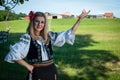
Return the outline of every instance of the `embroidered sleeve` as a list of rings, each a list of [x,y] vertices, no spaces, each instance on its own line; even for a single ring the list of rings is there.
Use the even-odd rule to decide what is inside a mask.
[[[10,50],[8,54],[6,55],[5,60],[6,61],[12,63],[14,63],[15,60],[19,60],[25,58],[28,52],[30,43],[30,36],[27,34],[23,34],[25,35],[21,36],[20,41],[13,45],[10,45]]]
[[[73,34],[71,29],[69,29],[69,30],[61,32],[49,32],[49,33],[51,40],[51,44],[55,46],[61,47],[62,46],[66,43],[71,44],[69,45],[73,45],[75,39],[75,35]]]

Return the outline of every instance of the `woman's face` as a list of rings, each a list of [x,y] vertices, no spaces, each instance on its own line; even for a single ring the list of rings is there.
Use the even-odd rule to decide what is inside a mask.
[[[43,31],[43,29],[45,26],[45,18],[40,16],[38,16],[37,18],[36,16],[34,23],[34,27],[35,31],[40,32],[42,29]]]

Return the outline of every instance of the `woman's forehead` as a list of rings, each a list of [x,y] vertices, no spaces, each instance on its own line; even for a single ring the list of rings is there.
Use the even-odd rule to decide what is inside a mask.
[[[38,16],[34,19],[37,20],[45,20],[45,18],[41,16]]]

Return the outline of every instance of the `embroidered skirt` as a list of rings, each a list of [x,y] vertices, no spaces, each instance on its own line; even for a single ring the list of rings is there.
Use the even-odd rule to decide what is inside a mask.
[[[55,64],[51,64],[51,65],[43,67],[35,67],[33,70],[33,72],[30,76],[30,73],[27,77],[27,80],[58,80],[57,77],[57,70]],[[31,79],[30,77],[31,75]]]

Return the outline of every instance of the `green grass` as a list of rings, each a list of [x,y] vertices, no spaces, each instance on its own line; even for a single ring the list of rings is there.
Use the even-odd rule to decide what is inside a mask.
[[[58,69],[59,75],[60,80],[120,80],[120,36],[119,38],[120,32],[120,19],[84,19],[81,23],[77,31],[76,32],[76,37],[75,42],[73,46],[66,44],[62,47],[58,48],[59,47],[53,47],[54,51],[54,59]],[[9,45],[12,44],[13,44],[19,40],[20,34],[21,36],[24,32],[25,33],[27,27],[28,21],[22,20],[18,20],[20,21],[10,21],[8,22],[11,27],[10,32],[9,38],[9,42],[8,42],[4,44],[0,44],[0,70],[1,74],[0,76],[0,80],[21,80],[25,79],[27,73],[25,68],[15,63],[16,64],[11,64],[6,62],[3,60],[5,56],[9,50]],[[63,31],[68,29],[71,28],[74,23],[75,23],[76,19],[57,19],[59,20],[53,19],[50,24],[50,20],[49,19],[50,30],[55,31]],[[6,27],[4,22],[0,22],[0,30],[5,30]]]

